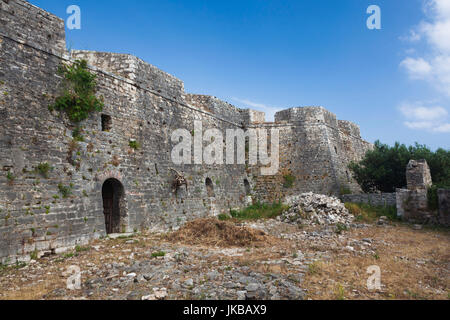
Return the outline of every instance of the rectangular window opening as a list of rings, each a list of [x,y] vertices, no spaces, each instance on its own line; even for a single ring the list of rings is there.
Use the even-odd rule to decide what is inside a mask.
[[[102,114],[101,117],[102,127],[102,131],[109,132],[112,128],[112,120],[111,116],[104,114]]]

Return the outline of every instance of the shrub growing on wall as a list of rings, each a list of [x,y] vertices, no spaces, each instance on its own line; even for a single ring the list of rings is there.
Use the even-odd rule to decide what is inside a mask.
[[[76,60],[73,64],[67,65],[64,64],[59,67],[58,72],[64,79],[64,85],[63,94],[57,98],[54,104],[49,108],[60,111],[64,111],[72,122],[78,123],[88,118],[90,113],[96,111],[102,111],[104,105],[102,100],[103,98],[98,99],[95,94],[96,92],[96,75],[90,72],[87,66],[87,61],[83,60]]]

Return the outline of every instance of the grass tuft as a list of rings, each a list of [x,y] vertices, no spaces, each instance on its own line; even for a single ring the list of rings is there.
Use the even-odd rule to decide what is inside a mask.
[[[382,216],[386,216],[390,221],[399,221],[399,218],[397,216],[397,209],[393,206],[375,206],[367,204],[359,203],[346,203],[345,205],[349,212],[355,216],[357,221],[361,222],[374,223],[378,218]]]
[[[272,204],[265,204],[257,203],[239,211],[234,210],[230,210],[230,214],[232,218],[239,220],[251,220],[268,219],[272,219],[277,217],[281,215],[285,211],[290,207],[284,205],[280,202],[275,202]],[[225,215],[221,215],[221,219],[226,219]]]

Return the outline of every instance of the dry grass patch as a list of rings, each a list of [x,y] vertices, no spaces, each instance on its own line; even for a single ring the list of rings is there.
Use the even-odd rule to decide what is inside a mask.
[[[305,285],[309,290],[308,298],[317,299],[444,299],[449,299],[450,281],[450,272],[449,268],[450,256],[449,248],[450,242],[448,232],[424,231],[413,230],[408,226],[399,225],[391,228],[381,228],[373,227],[364,231],[354,231],[348,236],[355,239],[372,238],[375,244],[372,248],[377,252],[373,255],[366,255],[344,252],[334,255],[327,261],[321,264],[319,270],[313,264],[305,278]],[[378,291],[369,291],[367,287],[367,280],[370,275],[366,273],[368,266],[376,265],[380,267],[382,288]]]
[[[274,243],[276,239],[268,235],[263,231],[235,225],[234,223],[227,221],[222,221],[212,218],[205,219],[200,219],[186,223],[180,230],[168,235],[167,239],[172,242],[188,244],[189,245],[205,245],[221,247],[250,247],[254,246],[259,247],[270,245]]]

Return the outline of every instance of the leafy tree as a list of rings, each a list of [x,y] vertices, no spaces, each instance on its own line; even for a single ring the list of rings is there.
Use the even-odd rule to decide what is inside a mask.
[[[353,162],[348,166],[352,171],[355,178],[360,185],[364,192],[372,192],[377,190],[384,192],[394,192],[396,188],[402,188],[406,186],[406,167],[410,160],[416,160],[425,159],[430,167],[433,183],[437,186],[442,187],[446,187],[450,186],[450,150],[438,149],[435,153],[424,145],[416,144],[408,147],[403,144],[397,143],[392,147],[377,141],[373,150],[368,151],[363,159],[357,163]]]

